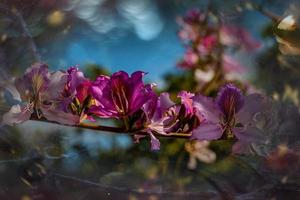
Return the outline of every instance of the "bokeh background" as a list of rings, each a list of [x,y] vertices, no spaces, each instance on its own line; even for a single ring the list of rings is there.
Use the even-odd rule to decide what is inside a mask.
[[[186,71],[177,67],[177,63],[183,56],[185,49],[177,34],[179,30],[178,17],[183,15],[188,9],[195,8],[205,9],[209,5],[221,18],[224,23],[236,25],[245,28],[261,45],[255,52],[231,52],[231,56],[237,59],[248,71],[243,78],[254,85],[256,89],[292,106],[294,111],[299,109],[299,92],[300,84],[299,55],[287,56],[279,52],[277,40],[272,30],[274,23],[270,17],[253,8],[253,4],[258,5],[278,17],[284,17],[291,14],[298,15],[300,7],[296,0],[219,1],[215,0],[94,0],[0,0],[0,82],[2,88],[20,74],[38,58],[49,65],[50,70],[66,69],[76,65],[90,77],[95,78],[97,74],[109,74],[122,69],[130,73],[137,70],[148,72],[145,81],[157,83],[157,90],[175,92],[184,84],[185,90],[192,90],[190,74]],[[134,144],[130,135],[103,133],[34,122],[27,122],[14,128],[1,125],[0,142],[0,199],[131,199],[184,199],[188,197],[194,199],[264,199],[267,193],[268,198],[291,199],[299,195],[299,188],[288,189],[280,187],[275,189],[260,191],[268,174],[257,172],[257,164],[248,157],[229,156],[227,143],[222,141],[211,144],[211,149],[217,152],[217,161],[211,164],[199,162],[197,168],[193,170],[188,169],[189,154],[185,149],[185,141],[178,139],[163,139],[160,152],[149,152],[149,142],[144,140],[139,144]],[[9,104],[5,100],[5,95],[1,92],[1,115],[9,109]],[[289,119],[293,126],[293,130],[299,130],[299,115],[295,114],[294,119]]]

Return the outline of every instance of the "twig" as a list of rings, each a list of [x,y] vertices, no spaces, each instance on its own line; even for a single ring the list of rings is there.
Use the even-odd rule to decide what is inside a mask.
[[[126,131],[126,128],[112,127],[108,126],[104,126],[89,124],[83,123],[76,125],[67,125],[61,124],[57,122],[51,121],[49,121],[45,119],[31,118],[32,121],[36,121],[50,123],[59,125],[72,127],[86,129],[92,130],[99,131],[114,133],[124,134],[131,135],[139,135],[146,136],[149,134],[141,129],[141,130]],[[161,135],[163,134],[154,133],[154,135],[158,137],[173,138],[183,138],[187,139],[190,138],[191,134],[187,133],[172,133]]]
[[[277,23],[283,18],[263,8],[263,6],[258,4],[255,4],[250,1],[251,6],[252,4],[253,9],[259,12],[263,15],[267,17],[273,21],[275,23]]]
[[[35,61],[39,62],[41,61],[41,57],[38,52],[37,48],[31,33],[30,32],[24,19],[22,15],[17,9],[18,8],[13,8],[11,12],[15,15],[20,24],[24,35],[28,40],[30,49],[35,60]]]

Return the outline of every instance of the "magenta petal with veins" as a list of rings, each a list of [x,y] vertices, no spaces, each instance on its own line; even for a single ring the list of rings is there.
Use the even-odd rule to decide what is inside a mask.
[[[91,107],[90,112],[91,112],[101,117],[110,117],[119,118],[127,116],[132,114],[142,108],[143,105],[150,100],[155,97],[155,95],[150,86],[144,84],[142,79],[145,73],[140,71],[134,72],[130,77],[125,71],[120,71],[115,73],[111,77],[103,76],[99,76],[96,81],[92,83],[91,90],[91,94],[97,101],[98,105]]]

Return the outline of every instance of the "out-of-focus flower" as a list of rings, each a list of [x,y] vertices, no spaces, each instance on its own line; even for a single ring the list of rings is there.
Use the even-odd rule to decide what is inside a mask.
[[[178,34],[182,41],[183,40],[185,42],[196,41],[199,36],[199,26],[205,21],[206,15],[206,14],[197,9],[192,9],[188,11],[184,17],[179,17],[177,20],[178,23],[181,27],[181,29]]]
[[[300,153],[288,148],[287,146],[282,144],[278,146],[276,150],[272,152],[268,157],[267,155],[265,162],[267,167],[272,170],[279,173],[283,173],[288,174],[292,173],[299,174],[300,172]]]
[[[292,31],[296,29],[297,27],[297,25],[295,17],[292,15],[290,15],[281,20],[277,27],[278,29],[283,30]]]
[[[197,39],[198,35],[197,28],[187,24],[182,24],[182,28],[178,33],[179,38],[183,41],[185,42],[194,41]]]
[[[214,70],[210,69],[209,69],[206,71],[200,69],[196,69],[195,72],[195,80],[201,84],[206,83],[212,80],[215,74]]]
[[[216,35],[211,34],[211,35],[206,36],[202,38],[201,43],[200,41],[197,47],[197,49],[200,55],[205,56],[206,56],[211,53],[212,53],[212,52],[216,47],[218,43],[218,39]]]
[[[185,144],[185,148],[186,150],[189,154],[188,168],[191,169],[196,169],[197,165],[197,160],[198,160],[205,163],[212,163],[216,160],[216,156],[215,152],[214,152],[208,148],[210,143],[209,141],[204,141],[206,140],[200,141],[195,140],[188,142]]]
[[[299,35],[300,31],[299,26],[297,23],[295,16],[291,15],[289,15],[280,21],[275,29],[276,39],[279,45],[279,49],[282,54],[287,55],[299,55],[300,53],[300,42]]]
[[[144,73],[140,71],[134,72],[130,77],[126,72],[120,71],[115,73],[111,77],[105,76],[99,76],[96,81],[92,83],[91,90],[91,95],[96,99],[96,105],[90,108],[90,112],[98,116],[106,118],[112,117],[117,118],[122,118],[131,115],[137,111],[142,108],[142,106],[152,98],[154,94],[150,85],[145,85],[142,80]]]
[[[299,106],[300,104],[299,94],[299,90],[295,88],[293,88],[289,85],[287,83],[284,87],[284,93],[282,97],[282,100],[287,101],[287,100],[292,102],[296,105]]]
[[[55,27],[60,25],[64,22],[65,18],[65,16],[63,12],[58,10],[56,10],[54,11],[47,16],[47,20],[48,24]]]
[[[252,37],[249,32],[242,28],[234,26],[225,25],[221,27],[220,31],[220,35],[221,43],[225,45],[239,47],[244,49],[247,51],[252,51],[260,47],[262,45]]]
[[[223,63],[223,67],[225,76],[225,79],[230,81],[231,80],[239,80],[243,79],[243,75],[245,75],[247,71],[245,67],[243,66],[236,60],[231,56],[225,54],[224,56],[223,54],[223,60],[222,58]]]
[[[239,89],[230,83],[221,88],[215,101],[211,98],[198,95],[193,98],[194,105],[200,112],[204,118],[199,127],[193,130],[192,139],[205,140],[214,140],[223,137],[231,138],[235,137],[238,141],[233,145],[233,153],[245,153],[251,150],[250,143],[259,142],[263,142],[263,132],[255,126],[255,115],[263,111],[264,103],[264,97],[258,94],[254,94],[244,97]]]
[[[192,9],[188,10],[186,14],[183,18],[183,20],[185,23],[192,24],[198,24],[200,22],[204,21],[205,17],[205,14],[203,13],[198,9]]]
[[[187,49],[187,51],[186,51],[184,56],[183,61],[179,62],[178,65],[179,66],[183,68],[190,69],[195,68],[197,63],[199,59],[199,57],[197,53],[192,50],[194,49]]]

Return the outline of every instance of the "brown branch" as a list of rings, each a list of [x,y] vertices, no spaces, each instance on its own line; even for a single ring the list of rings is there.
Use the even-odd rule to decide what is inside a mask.
[[[96,125],[83,123],[76,125],[67,125],[61,124],[57,122],[51,121],[49,121],[45,119],[39,119],[35,117],[32,117],[31,120],[34,121],[44,122],[54,124],[71,127],[86,129],[98,131],[106,132],[123,134],[132,135],[136,135],[147,136],[148,134],[147,132],[142,129],[141,130],[127,131],[126,132],[126,128],[115,127],[105,126]],[[171,138],[183,138],[187,139],[190,138],[191,134],[187,133],[171,133],[164,135],[157,133],[153,133],[154,135],[158,137]]]
[[[258,11],[260,13],[270,19],[275,23],[278,23],[281,19],[282,21],[282,17],[275,14],[263,8],[263,6],[258,4],[255,4],[250,1],[250,2],[252,5],[254,10]]]

